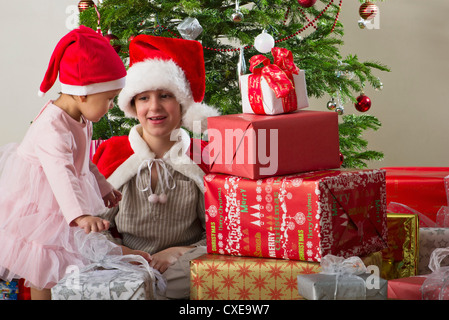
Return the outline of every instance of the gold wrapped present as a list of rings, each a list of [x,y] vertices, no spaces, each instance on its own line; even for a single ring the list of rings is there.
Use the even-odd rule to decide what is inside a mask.
[[[297,279],[298,274],[308,274],[319,273],[321,269],[320,263],[291,260],[247,257],[207,254],[191,261],[190,294],[190,299],[195,300],[299,300],[304,298],[298,294]],[[377,265],[379,269],[382,261],[381,252],[379,251],[361,259],[367,265]]]
[[[417,275],[418,266],[419,234],[419,220],[417,214],[387,213],[388,241],[388,247],[382,250],[382,257],[383,259],[381,277],[387,280],[408,277]]]

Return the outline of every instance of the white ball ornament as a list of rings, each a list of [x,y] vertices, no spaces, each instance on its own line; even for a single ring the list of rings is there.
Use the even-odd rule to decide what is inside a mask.
[[[271,51],[271,50],[275,45],[275,41],[273,37],[264,30],[263,32],[256,37],[254,42],[254,46],[259,52],[263,53],[267,53]]]

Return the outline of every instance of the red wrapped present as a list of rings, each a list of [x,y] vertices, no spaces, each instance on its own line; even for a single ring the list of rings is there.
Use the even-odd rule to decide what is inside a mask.
[[[386,175],[387,203],[394,202],[405,205],[423,214],[435,222],[437,218],[437,214],[442,206],[448,206],[446,177],[449,176],[449,167],[385,167]]]
[[[308,107],[308,101],[305,77],[304,71],[299,69],[294,63],[292,52],[284,48],[275,47],[271,50],[274,60],[272,64],[268,58],[263,55],[259,55],[253,56],[250,60],[250,70],[252,74],[240,76],[240,80],[242,99],[242,109],[244,113],[250,113],[266,115],[271,115],[291,112],[300,109]]]
[[[252,180],[240,177],[220,174],[210,174],[205,176],[205,193],[207,248],[209,253],[311,261],[319,261],[322,256],[329,254],[346,257],[366,255],[384,249],[387,244],[387,226],[386,215],[385,174],[384,170],[326,170],[286,176],[269,177],[264,179]]]
[[[338,115],[334,112],[309,111],[301,110],[293,113],[270,116],[247,114],[236,114],[213,117],[208,118],[208,133],[210,142],[207,149],[211,172],[235,175],[252,179],[316,170],[340,168],[338,121]]]
[[[425,276],[412,276],[403,278],[388,280],[388,299],[405,300],[422,300],[421,288],[426,278]]]

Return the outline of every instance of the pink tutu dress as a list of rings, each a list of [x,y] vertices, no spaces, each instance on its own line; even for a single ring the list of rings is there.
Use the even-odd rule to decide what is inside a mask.
[[[96,215],[106,210],[101,196],[110,192],[112,187],[99,172],[89,159],[89,151],[93,125],[88,121],[78,122],[50,101],[45,106],[31,125],[21,144],[11,143],[0,148],[0,278],[8,281],[14,278],[25,278],[25,286],[31,286],[39,289],[52,287],[65,275],[67,266],[75,265],[81,267],[87,263],[74,244],[74,233],[81,229],[73,223],[74,219],[82,215]]]

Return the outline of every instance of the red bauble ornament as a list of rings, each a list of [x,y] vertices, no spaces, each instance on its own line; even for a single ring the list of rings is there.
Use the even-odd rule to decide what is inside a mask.
[[[78,4],[78,5],[79,12],[82,12],[91,7],[94,7],[94,2],[91,0],[81,0]]]
[[[369,97],[363,94],[361,94],[356,100],[358,101],[354,104],[356,109],[361,112],[365,112],[369,110],[371,106],[371,101]]]
[[[378,7],[374,4],[368,1],[362,4],[359,9],[359,14],[363,19],[368,20],[373,19],[377,13],[378,11]]]
[[[104,35],[104,36],[110,43],[116,52],[119,53],[121,49],[121,47],[120,45],[115,43],[115,41],[119,39],[118,37],[114,35],[109,31],[108,34]]]
[[[316,2],[318,0],[298,0],[299,5],[305,8],[307,8],[313,6]]]

